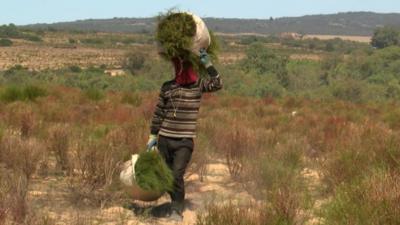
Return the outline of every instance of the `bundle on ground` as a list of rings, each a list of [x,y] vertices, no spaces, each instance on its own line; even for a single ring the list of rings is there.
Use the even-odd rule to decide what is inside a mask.
[[[135,179],[138,186],[144,190],[149,191],[153,191],[162,192],[171,191],[173,188],[173,176],[172,172],[167,165],[161,156],[157,151],[151,151],[149,152],[145,151],[140,154],[138,159],[135,165]]]

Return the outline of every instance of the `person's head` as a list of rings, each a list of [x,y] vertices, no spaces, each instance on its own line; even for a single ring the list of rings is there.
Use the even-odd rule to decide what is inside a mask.
[[[188,60],[184,60],[180,58],[173,58],[172,61],[175,71],[175,80],[178,84],[183,85],[194,83],[198,80],[198,76],[196,72],[193,67],[192,63]]]

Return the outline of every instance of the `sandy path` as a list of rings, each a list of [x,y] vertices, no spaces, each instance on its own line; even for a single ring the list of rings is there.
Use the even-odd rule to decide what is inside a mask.
[[[35,211],[39,211],[47,215],[58,224],[62,225],[71,224],[105,224],[109,225],[116,224],[140,225],[144,224],[165,225],[177,224],[166,219],[137,218],[132,211],[117,205],[103,209],[88,208],[80,209],[73,207],[68,199],[70,190],[65,179],[66,178],[51,176],[45,179],[41,178],[34,179],[30,188],[29,197],[30,203]],[[194,174],[186,179],[186,192],[187,206],[184,212],[184,220],[182,224],[186,225],[195,224],[197,215],[205,206],[209,201],[228,202],[249,202],[252,198],[239,184],[231,180],[227,166],[221,163],[208,164],[208,172],[203,182],[201,182],[198,175]],[[152,205],[159,205],[168,202],[169,197],[165,196]]]

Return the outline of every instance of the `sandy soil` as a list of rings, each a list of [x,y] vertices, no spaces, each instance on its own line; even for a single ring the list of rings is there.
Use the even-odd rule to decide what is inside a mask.
[[[1,48],[0,53],[0,70],[4,70],[12,67],[18,64],[33,70],[57,69],[74,65],[84,67],[88,67],[92,65],[100,65],[104,64],[113,67],[117,67],[121,64],[125,51],[117,49],[100,49],[83,47],[69,48],[63,48],[45,45],[30,45],[19,45],[11,47]]]
[[[305,60],[320,61],[322,58],[322,56],[317,54],[292,54],[291,56],[290,54],[290,59],[295,60]]]
[[[47,215],[58,224],[62,225],[73,224],[105,224],[110,225],[119,224],[140,225],[144,224],[165,225],[172,225],[177,223],[164,218],[152,218],[136,217],[132,211],[119,205],[115,205],[107,208],[99,209],[92,209],[88,208],[78,209],[72,206],[68,200],[69,192],[67,181],[61,177],[51,176],[45,179],[34,179],[29,192],[29,198],[33,207]],[[204,182],[200,182],[199,176],[194,174],[187,178],[186,183],[187,201],[186,208],[184,212],[184,220],[182,224],[186,225],[195,224],[197,215],[205,206],[209,201],[246,203],[253,200],[251,196],[237,183],[231,180],[226,164],[221,163],[208,164],[208,172]],[[164,196],[158,201],[149,205],[161,205],[169,201],[169,196]],[[138,205],[148,206],[149,204],[144,204],[140,202],[134,202]]]
[[[354,36],[336,35],[306,35],[302,38],[309,39],[311,39],[316,38],[322,40],[328,40],[338,38],[344,40],[360,42],[366,43],[370,43],[371,41],[371,36]]]

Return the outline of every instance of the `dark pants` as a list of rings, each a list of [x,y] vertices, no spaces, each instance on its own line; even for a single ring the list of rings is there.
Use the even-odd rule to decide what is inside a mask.
[[[184,182],[184,176],[186,168],[191,158],[194,146],[192,138],[172,138],[168,137],[160,136],[158,142],[158,148],[160,153],[165,160],[167,164],[171,169],[173,173],[174,179],[174,187],[173,191],[169,193],[172,202],[171,207],[172,209],[182,213],[184,208],[185,191]]]

